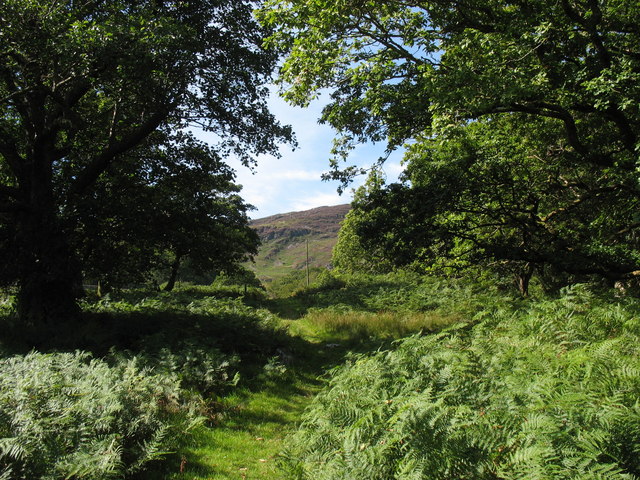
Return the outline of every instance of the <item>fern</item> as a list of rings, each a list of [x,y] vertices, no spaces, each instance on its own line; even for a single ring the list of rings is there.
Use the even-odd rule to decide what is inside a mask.
[[[640,353],[638,305],[634,300],[614,300],[596,295],[584,287],[573,287],[562,298],[531,303],[527,308],[508,308],[500,300],[487,306],[486,313],[475,313],[473,323],[459,324],[436,335],[411,337],[397,344],[393,350],[360,357],[334,372],[327,388],[316,398],[298,432],[290,439],[284,462],[293,478],[430,479],[587,479],[628,480],[640,477],[640,406],[640,370],[636,361]]]
[[[196,419],[188,414],[188,410],[168,411],[165,405],[181,396],[178,382],[169,376],[154,375],[140,366],[135,358],[116,366],[109,366],[106,362],[91,358],[87,353],[45,354],[32,353],[24,357],[11,357],[0,362],[0,431],[3,437],[0,441],[0,473],[13,479],[116,479],[137,471],[146,463],[160,456],[170,445],[175,434],[182,432]]]

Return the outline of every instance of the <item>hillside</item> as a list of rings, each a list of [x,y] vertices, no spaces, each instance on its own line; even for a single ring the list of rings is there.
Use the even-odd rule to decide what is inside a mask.
[[[262,245],[254,263],[249,266],[262,281],[267,283],[283,276],[295,270],[299,270],[305,268],[307,240],[309,245],[309,263],[311,267],[327,267],[331,261],[331,253],[336,242],[340,225],[346,214],[351,209],[349,204],[329,207],[320,207],[305,211],[279,214],[252,221],[252,226],[258,233],[262,241]]]

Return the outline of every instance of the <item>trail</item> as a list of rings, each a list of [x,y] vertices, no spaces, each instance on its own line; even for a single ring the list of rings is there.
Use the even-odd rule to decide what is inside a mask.
[[[277,468],[278,456],[282,451],[285,437],[294,431],[300,421],[304,410],[326,382],[322,377],[327,370],[342,362],[348,349],[324,339],[322,343],[297,338],[293,340],[295,351],[288,365],[278,364],[255,385],[238,389],[220,401],[221,413],[220,419],[209,426],[198,428],[191,442],[192,446],[184,450],[180,462],[174,461],[173,472],[167,479],[172,480],[242,480],[256,479],[277,480],[286,478]]]

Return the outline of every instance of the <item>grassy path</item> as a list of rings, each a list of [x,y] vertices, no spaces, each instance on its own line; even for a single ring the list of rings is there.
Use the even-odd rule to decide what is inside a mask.
[[[226,399],[228,410],[226,417],[217,427],[199,429],[193,439],[194,446],[184,452],[183,472],[172,475],[171,479],[181,480],[192,479],[280,479],[276,466],[276,457],[281,450],[284,437],[293,430],[302,412],[312,397],[315,390],[311,386],[307,389],[274,384],[274,386],[258,392],[242,391]]]
[[[277,480],[286,478],[277,468],[278,456],[283,449],[285,437],[296,429],[304,410],[324,384],[323,375],[330,369],[343,362],[346,354],[351,351],[374,351],[395,339],[417,331],[432,330],[456,320],[452,317],[431,314],[397,313],[346,312],[317,310],[309,313],[299,303],[299,299],[284,299],[274,311],[289,331],[285,347],[286,367],[277,364],[258,375],[246,385],[239,388],[221,401],[221,418],[212,426],[198,428],[191,440],[192,446],[184,449],[169,468],[170,474],[162,477],[169,480],[235,480],[254,479]]]
[[[168,480],[232,480],[257,479],[278,480],[284,478],[277,468],[277,457],[282,450],[284,438],[295,429],[305,408],[323,385],[323,380],[319,379],[325,370],[340,363],[346,352],[346,348],[326,348],[321,344],[306,343],[304,355],[298,354],[284,372],[272,375],[251,388],[240,388],[222,401],[223,415],[218,423],[209,427],[199,427],[191,441],[192,445],[182,452],[181,462],[174,461]]]

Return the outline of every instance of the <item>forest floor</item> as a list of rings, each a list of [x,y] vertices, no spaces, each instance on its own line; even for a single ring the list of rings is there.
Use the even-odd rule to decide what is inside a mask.
[[[180,465],[174,465],[174,472],[168,478],[172,480],[275,479],[283,478],[277,468],[278,458],[282,451],[286,436],[294,431],[299,423],[304,410],[325,382],[323,375],[331,368],[339,364],[347,351],[343,346],[327,342],[323,344],[310,344],[308,354],[303,358],[294,357],[287,360],[287,364],[276,363],[267,378],[249,387],[239,388],[221,400],[222,415],[219,421],[210,426],[199,427],[191,441],[191,446],[183,450]]]
[[[640,371],[636,368],[640,333],[640,300],[587,285],[575,285],[552,296],[539,290],[534,298],[522,299],[488,281],[426,277],[400,272],[382,276],[318,277],[316,285],[280,296],[223,283],[210,286],[184,286],[171,293],[135,290],[83,301],[83,323],[61,324],[35,348],[25,341],[30,328],[15,322],[8,301],[0,307],[7,328],[0,350],[4,357],[0,409],[5,438],[31,456],[6,456],[16,467],[32,473],[19,478],[46,478],[41,472],[67,468],[59,478],[76,478],[75,471],[88,471],[82,478],[116,478],[111,472],[133,465],[127,478],[138,480],[224,480],[301,478],[300,473],[335,478],[331,472],[343,472],[350,478],[391,478],[399,460],[386,454],[386,447],[397,441],[430,472],[432,459],[446,471],[451,462],[471,467],[465,478],[479,478],[474,468],[516,469],[518,478],[603,478],[640,478],[638,456],[640,415],[637,406]],[[459,451],[440,447],[429,429],[415,428],[412,411],[448,415],[451,404],[467,420],[445,423],[442,432],[459,439],[458,425],[464,425],[466,442]],[[69,447],[66,438],[80,438],[76,463],[60,464],[57,452]],[[486,458],[472,465],[467,462],[468,445],[485,445]],[[524,454],[495,457],[509,442],[517,449],[525,437]],[[53,454],[38,456],[49,443],[57,449]],[[107,432],[111,439],[108,450],[100,448]],[[546,453],[549,445],[559,446],[553,458]],[[18,413],[29,410],[35,413],[12,420]],[[96,411],[118,412],[103,419]],[[358,438],[357,443],[341,443],[342,439]],[[14,478],[6,467],[1,478]],[[103,461],[105,452],[112,454],[108,464]],[[111,448],[121,438],[123,448]],[[541,453],[527,456],[530,447]]]
[[[142,365],[141,377],[156,375],[182,390],[170,399],[185,408],[165,411],[169,416],[156,419],[170,431],[181,415],[191,415],[194,425],[184,438],[181,434],[165,442],[166,450],[158,451],[149,443],[146,464],[132,478],[143,480],[283,479],[285,474],[279,467],[287,448],[287,439],[302,423],[305,410],[330,379],[333,371],[353,356],[388,349],[395,340],[419,333],[428,334],[460,320],[482,303],[482,289],[446,284],[438,280],[421,280],[406,274],[379,277],[357,276],[344,280],[325,274],[310,288],[267,296],[264,291],[235,285],[183,286],[170,293],[141,289],[116,292],[101,298],[90,296],[81,303],[84,310],[82,323],[60,324],[47,336],[16,323],[10,296],[0,306],[0,314],[7,329],[0,347],[0,356],[20,358],[35,350],[61,359],[66,352],[84,352],[105,370],[114,371],[130,361]],[[78,425],[54,426],[51,434],[57,437],[60,429],[93,429],[90,415]],[[143,437],[136,449],[147,452],[147,441]],[[126,451],[121,458],[129,459],[133,453]],[[57,392],[47,393],[56,398]]]

